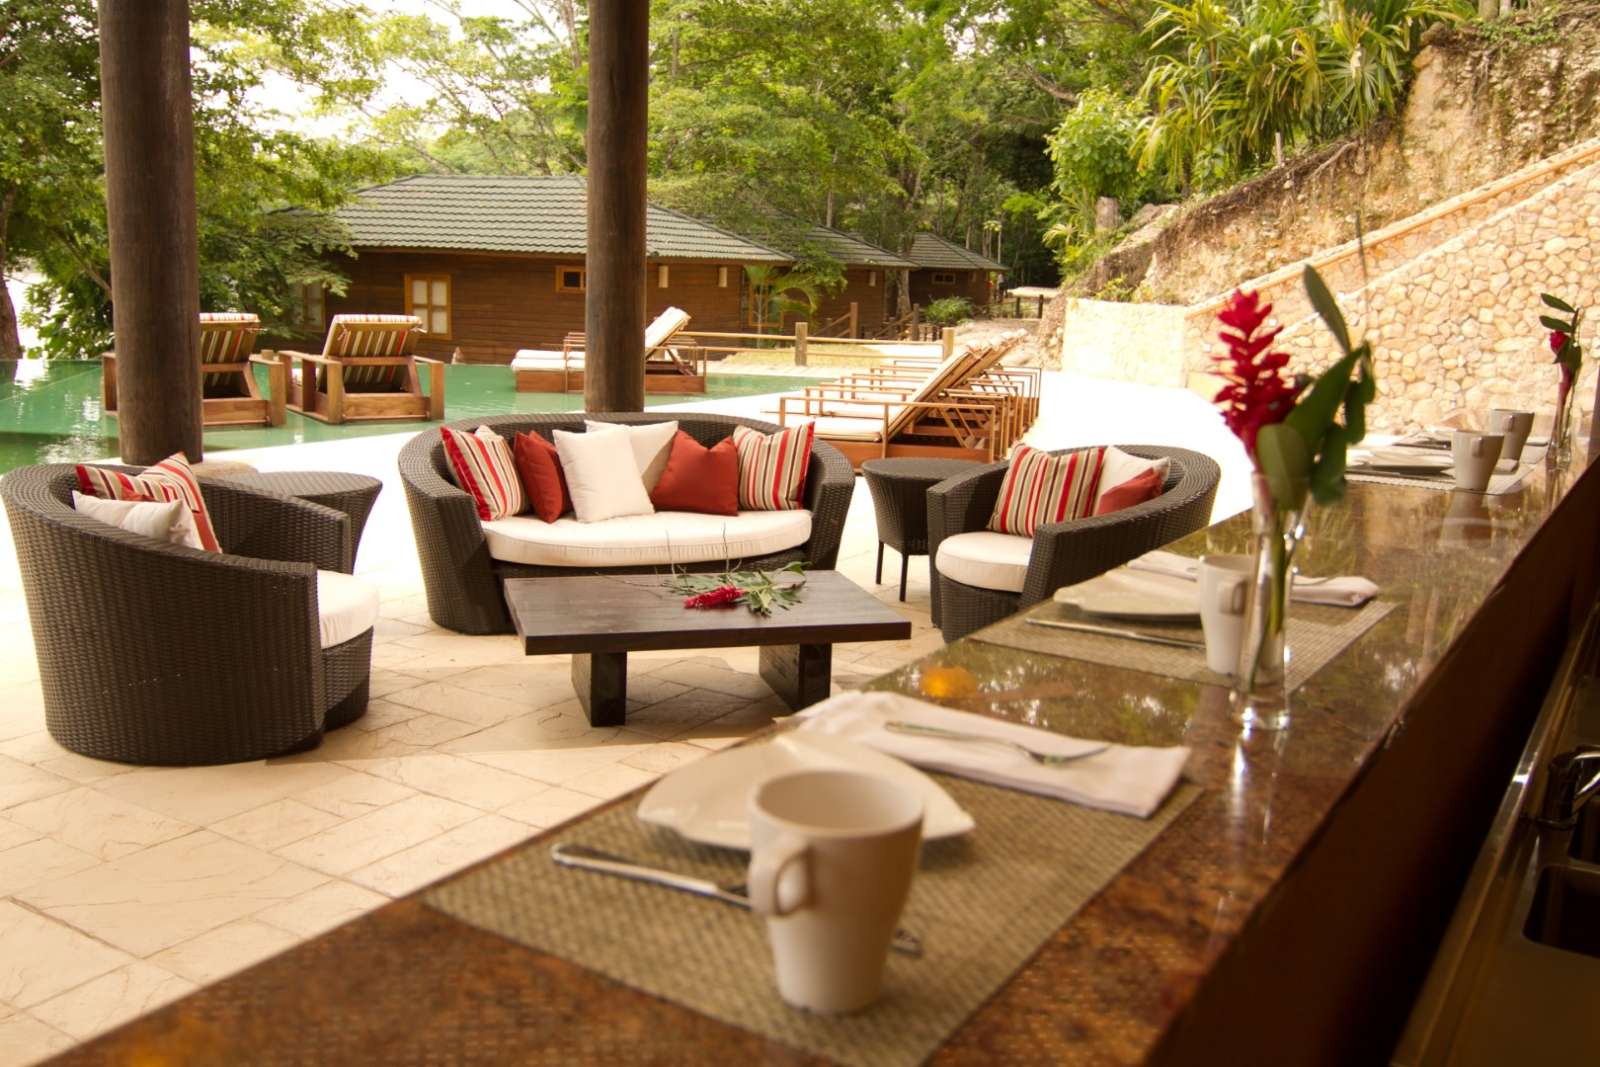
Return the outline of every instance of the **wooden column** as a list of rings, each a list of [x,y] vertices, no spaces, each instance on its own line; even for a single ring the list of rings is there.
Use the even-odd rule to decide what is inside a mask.
[[[644,389],[646,146],[649,5],[641,0],[589,0],[590,55],[588,133],[588,196],[585,388],[585,408],[591,412],[644,410]]]
[[[198,347],[198,266],[188,0],[99,0],[102,111],[119,415],[120,454],[129,463],[148,464],[181,450],[194,462],[202,459],[202,417]]]

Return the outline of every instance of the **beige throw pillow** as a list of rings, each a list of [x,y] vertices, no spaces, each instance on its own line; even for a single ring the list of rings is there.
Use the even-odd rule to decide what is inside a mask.
[[[588,433],[599,433],[620,430],[625,432],[636,459],[637,466],[647,493],[654,491],[664,472],[670,455],[672,443],[678,429],[678,421],[638,425],[613,424],[585,419],[585,427]]]
[[[609,518],[654,513],[654,509],[641,478],[629,435],[609,432],[579,434],[555,429],[553,437],[577,520],[586,523],[602,521]]]
[[[101,522],[166,543],[180,544],[199,549],[203,547],[192,521],[181,500],[146,502],[106,499],[87,495],[74,490],[72,496],[75,510]]]

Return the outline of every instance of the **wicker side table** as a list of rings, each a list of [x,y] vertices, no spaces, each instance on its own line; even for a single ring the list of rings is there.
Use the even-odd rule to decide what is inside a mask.
[[[881,584],[884,546],[892,547],[902,556],[898,599],[905,601],[909,556],[928,554],[927,490],[945,479],[969,470],[975,465],[973,461],[912,458],[880,458],[863,461],[861,468],[875,506],[878,539],[876,579]],[[930,574],[935,624],[938,619],[937,584],[933,579],[931,559]]]
[[[351,523],[351,541],[348,554],[349,570],[353,570],[354,561],[365,525],[382,485],[380,480],[368,476],[341,472],[294,471],[290,472],[265,472],[228,476],[230,480],[258,490],[305,500],[335,509],[349,516]]]

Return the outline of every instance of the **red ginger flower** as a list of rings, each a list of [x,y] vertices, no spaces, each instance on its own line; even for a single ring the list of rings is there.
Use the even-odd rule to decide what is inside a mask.
[[[732,605],[742,597],[743,593],[738,587],[731,585],[726,585],[686,598],[683,605],[688,608],[706,608],[726,606]]]
[[[1217,317],[1228,328],[1219,332],[1219,338],[1229,351],[1213,357],[1218,366],[1218,373],[1228,381],[1215,396],[1215,402],[1223,408],[1224,422],[1241,440],[1253,461],[1255,457],[1257,433],[1262,426],[1281,422],[1294,406],[1301,386],[1282,372],[1289,358],[1286,353],[1269,351],[1282,327],[1261,331],[1272,310],[1272,304],[1262,304],[1258,293],[1236,290]]]
[[[1552,351],[1558,358],[1569,340],[1569,336],[1564,332],[1558,330],[1550,332],[1549,339],[1549,344]]]

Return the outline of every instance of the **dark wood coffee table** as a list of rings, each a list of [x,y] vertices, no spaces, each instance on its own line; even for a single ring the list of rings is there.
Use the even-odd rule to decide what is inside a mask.
[[[809,573],[800,603],[762,618],[741,605],[708,609],[685,609],[682,595],[667,588],[662,575],[599,575],[505,580],[503,592],[526,655],[571,653],[573,684],[593,726],[620,725],[625,721],[627,653],[760,645],[759,675],[796,711],[829,696],[833,643],[909,639],[910,621],[833,570]]]

